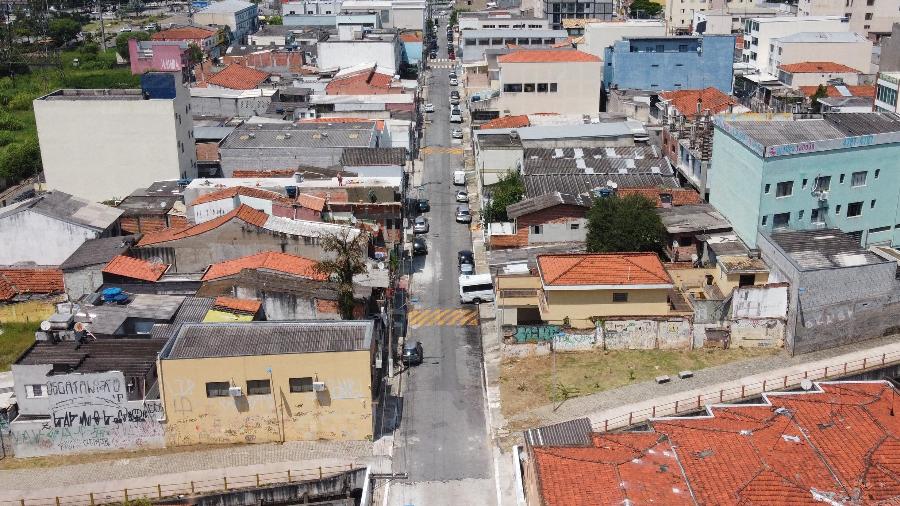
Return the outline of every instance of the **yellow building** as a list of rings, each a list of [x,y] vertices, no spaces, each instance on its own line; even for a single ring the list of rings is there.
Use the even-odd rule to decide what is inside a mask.
[[[723,256],[717,257],[717,276],[716,283],[725,297],[731,294],[734,288],[746,286],[763,285],[768,282],[769,274],[769,269],[761,259],[735,255],[736,256]]]
[[[270,442],[304,440],[363,440],[373,436],[372,395],[373,350],[375,345],[373,321],[292,321],[285,322],[188,323],[182,325],[164,348],[157,363],[167,446],[218,443]]]
[[[671,278],[656,255],[652,253],[604,253],[600,254],[580,254],[538,255],[537,260],[542,288],[542,296],[540,300],[541,319],[550,324],[567,324],[574,328],[593,328],[595,320],[602,320],[608,317],[631,317],[664,316],[670,315],[669,292],[674,286]]]

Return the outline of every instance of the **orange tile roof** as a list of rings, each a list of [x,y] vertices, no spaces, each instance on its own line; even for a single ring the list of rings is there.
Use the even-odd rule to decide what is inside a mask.
[[[214,229],[234,219],[238,219],[254,226],[261,227],[265,224],[269,217],[266,213],[242,204],[236,209],[224,215],[202,223],[183,228],[169,228],[146,234],[141,239],[137,244],[139,247],[167,242],[198,235]]]
[[[162,40],[166,41],[183,40],[195,40],[208,38],[215,35],[216,31],[198,27],[176,27],[154,33],[151,37],[152,40]]]
[[[575,254],[541,255],[537,257],[539,270],[544,286],[628,285],[649,285],[672,284],[672,280],[655,253],[594,253],[592,254]]]
[[[530,125],[530,121],[527,115],[514,115],[510,116],[504,116],[489,121],[479,126],[479,130],[510,128],[523,128]]]
[[[686,188],[621,188],[616,191],[618,196],[625,196],[635,194],[639,194],[644,196],[655,204],[658,208],[663,206],[662,202],[661,195],[669,193],[672,197],[672,206],[677,206],[699,204],[703,201],[698,192],[692,189]]]
[[[870,97],[874,98],[875,94],[875,85],[847,85],[843,87],[850,92],[852,96],[859,97]],[[809,97],[813,96],[816,93],[818,86],[800,86],[799,89],[803,94]],[[828,97],[840,97],[844,95],[834,86],[826,86],[826,92]]]
[[[206,203],[231,198],[239,195],[268,200],[275,200],[284,199],[285,197],[279,193],[267,190],[256,188],[241,186],[237,186],[206,193],[201,195],[190,204],[194,206]]]
[[[247,169],[245,170],[237,169],[233,171],[232,177],[237,178],[252,178],[256,177],[261,178],[273,178],[292,177],[296,171],[295,169],[281,169],[259,170]]]
[[[309,279],[324,281],[328,277],[316,269],[318,262],[311,259],[285,253],[269,251],[243,257],[211,265],[202,278],[205,281],[238,274],[242,269],[260,269],[276,271]]]
[[[234,298],[233,297],[219,296],[214,301],[213,309],[219,309],[229,311],[234,311],[251,314],[256,314],[259,310],[262,304],[262,302],[258,300]]]
[[[573,49],[528,49],[512,52],[498,57],[498,62],[503,63],[553,63],[566,62],[570,63],[575,62],[601,62],[600,58],[594,55]]]
[[[196,155],[197,161],[218,161],[220,160],[218,143],[212,142],[206,143],[196,143]]]
[[[778,68],[786,72],[793,73],[860,73],[860,71],[851,67],[838,63],[825,61],[823,62],[804,62],[780,65]]]
[[[18,295],[33,294],[43,294],[62,293],[64,289],[63,273],[60,269],[50,268],[14,268],[0,268],[0,300],[10,300]]]
[[[731,106],[737,104],[736,98],[726,94],[714,87],[709,87],[701,90],[683,90],[662,92],[658,97],[662,100],[669,101],[674,108],[681,114],[687,118],[694,118],[697,114],[697,109],[698,101],[701,101],[701,106],[703,110],[709,110],[712,114],[716,114],[727,111]]]
[[[337,77],[328,82],[325,88],[326,95],[371,95],[397,93],[403,93],[402,88],[392,88],[393,76],[388,74],[379,73],[374,68],[364,70],[343,76]]]
[[[324,198],[308,194],[299,194],[297,197],[297,203],[304,207],[315,211],[320,212],[324,209],[326,202]]]
[[[406,42],[422,42],[423,39],[420,33],[404,33],[400,35],[401,41]]]
[[[147,281],[154,282],[160,279],[169,267],[167,264],[157,263],[122,255],[119,255],[111,260],[102,270],[103,273]]]
[[[262,71],[237,64],[232,64],[227,66],[219,72],[206,79],[206,83],[235,90],[246,90],[255,89],[269,78],[270,74]]]

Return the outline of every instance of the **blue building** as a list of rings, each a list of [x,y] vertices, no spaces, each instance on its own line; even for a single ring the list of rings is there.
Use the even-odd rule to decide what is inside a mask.
[[[423,43],[422,36],[418,33],[404,33],[400,35],[402,46],[402,59],[404,63],[410,66],[418,66],[422,59],[423,47]]]
[[[603,81],[605,90],[615,87],[619,89],[633,89],[653,91],[670,91],[682,89],[702,89],[712,86],[727,94],[732,94],[733,66],[735,39],[734,35],[709,35],[705,36],[637,37],[619,40],[604,50],[604,70]]]
[[[750,247],[756,247],[758,231],[837,228],[857,238],[865,246],[876,244],[900,245],[900,173],[897,169],[900,158],[900,117],[890,113],[836,113],[810,119],[795,119],[789,116],[761,120],[761,115],[716,116],[711,165],[708,175],[710,201],[731,223],[738,236]]]

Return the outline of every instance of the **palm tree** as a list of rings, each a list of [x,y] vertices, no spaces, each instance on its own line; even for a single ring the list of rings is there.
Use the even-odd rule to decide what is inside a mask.
[[[353,295],[353,276],[367,273],[366,253],[368,238],[362,231],[348,227],[338,233],[321,236],[321,246],[325,251],[335,254],[333,259],[320,260],[316,268],[337,282],[339,295],[338,302],[341,318],[347,320],[353,319],[353,311],[355,303]]]

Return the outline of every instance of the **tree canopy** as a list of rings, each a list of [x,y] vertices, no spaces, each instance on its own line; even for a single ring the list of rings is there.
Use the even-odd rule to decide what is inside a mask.
[[[525,194],[525,189],[524,182],[520,174],[516,171],[510,171],[502,177],[492,189],[490,205],[486,207],[485,211],[487,223],[494,222],[508,221],[506,209],[509,205],[514,204],[522,200]]]
[[[662,11],[663,6],[662,5],[651,0],[634,0],[630,6],[630,12],[632,17],[644,18],[647,17],[657,17]]]
[[[117,53],[124,59],[129,59],[129,49],[128,45],[131,38],[140,41],[146,41],[151,39],[151,35],[149,33],[141,31],[136,31],[134,32],[125,32],[118,34],[115,40],[116,48]]]
[[[48,27],[48,32],[55,45],[59,47],[63,46],[76,37],[81,30],[81,24],[75,20],[70,18],[57,18],[50,21]]]
[[[588,252],[634,252],[645,251],[662,252],[665,235],[665,228],[656,212],[654,203],[642,195],[630,195],[621,197],[598,198],[587,214],[588,221],[587,248]]]
[[[317,265],[316,269],[337,281],[339,296],[338,305],[342,319],[353,319],[353,311],[355,303],[353,295],[353,276],[367,273],[366,254],[368,239],[367,235],[358,231],[354,238],[350,229],[345,229],[342,233],[326,235],[321,238],[321,247],[326,251],[334,254],[334,258],[321,260]]]

